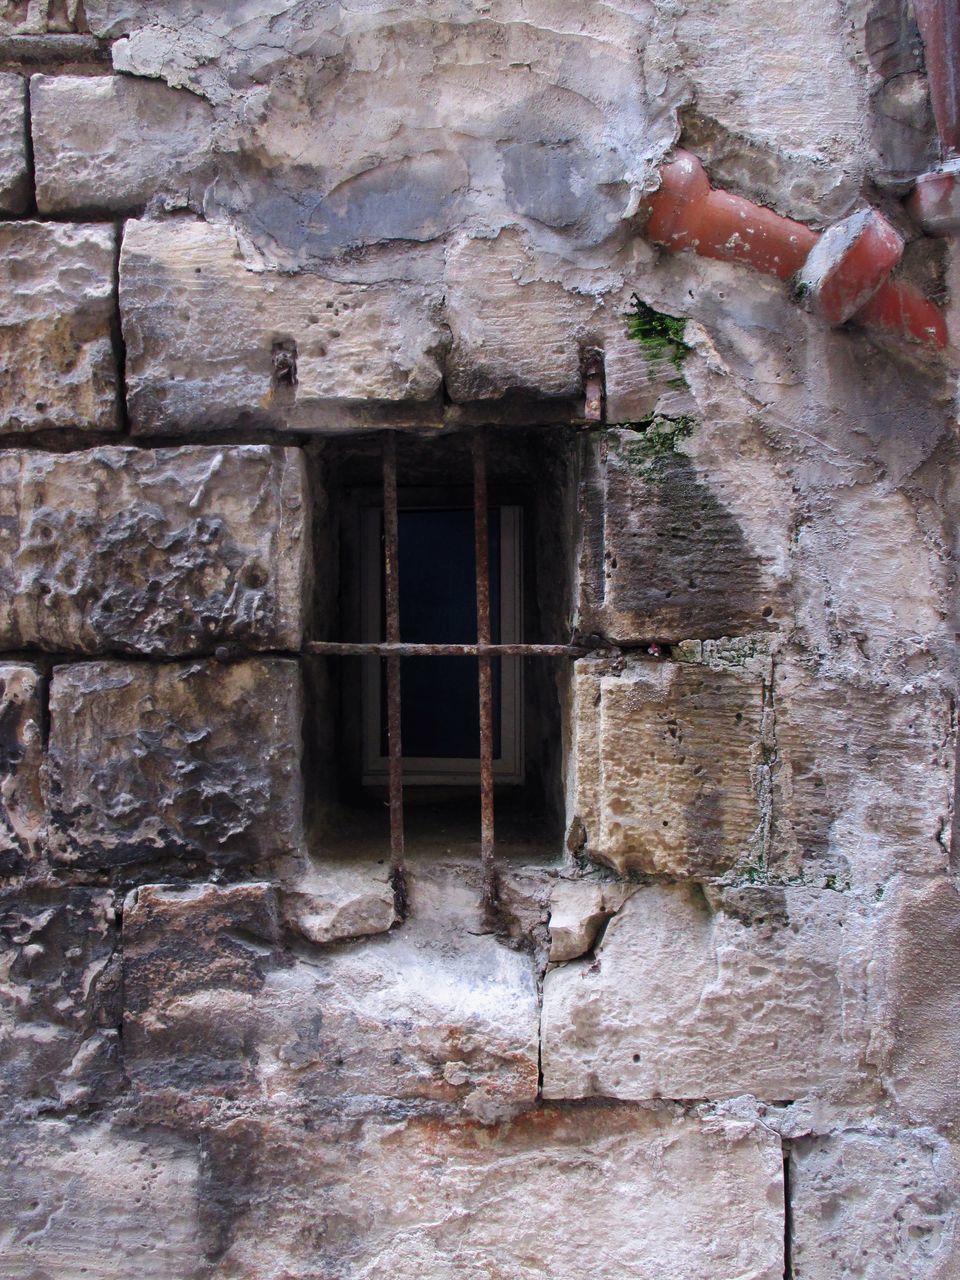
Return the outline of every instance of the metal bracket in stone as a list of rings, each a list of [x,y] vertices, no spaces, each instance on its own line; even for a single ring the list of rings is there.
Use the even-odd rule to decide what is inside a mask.
[[[941,349],[947,345],[947,329],[942,310],[909,285],[889,278],[903,251],[902,238],[875,209],[862,210],[823,234],[736,194],[711,187],[706,171],[696,155],[681,150],[662,168],[660,188],[648,198],[647,239],[672,251],[691,250],[702,257],[742,263],[787,282],[799,280],[810,307],[832,326],[853,319]]]

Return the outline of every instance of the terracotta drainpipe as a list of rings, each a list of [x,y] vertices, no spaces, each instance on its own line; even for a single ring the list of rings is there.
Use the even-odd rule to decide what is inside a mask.
[[[860,212],[822,237],[814,230],[739,196],[712,188],[701,162],[692,154],[681,150],[661,171],[661,186],[648,200],[647,238],[673,251],[692,250],[699,255],[720,260],[741,262],[787,282],[798,276],[810,292],[812,304],[828,323],[837,325],[852,317],[942,349],[948,340],[943,313],[910,286],[891,282],[887,277],[902,253],[902,239],[875,210]]]
[[[960,0],[914,0],[914,8],[923,44],[932,106],[939,136],[942,162],[941,167],[919,177],[908,201],[908,207],[912,215],[927,232],[934,235],[952,235],[960,231]]]

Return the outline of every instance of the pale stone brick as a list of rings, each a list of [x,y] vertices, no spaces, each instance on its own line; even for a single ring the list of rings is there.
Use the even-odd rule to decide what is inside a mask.
[[[46,783],[55,857],[60,863],[80,867],[108,867],[169,859],[229,864],[248,863],[299,850],[303,844],[301,754],[302,693],[298,663],[283,659],[263,659],[224,664],[203,661],[166,664],[96,662],[55,668],[51,688],[51,721]]]
[[[948,1142],[931,1129],[893,1129],[876,1122],[863,1127],[801,1139],[790,1144],[791,1254],[795,1275],[803,1280],[834,1280],[841,1276],[860,1276],[874,1280],[946,1280],[960,1271],[960,1233],[957,1228],[957,1206],[960,1193],[956,1164]]]
[[[578,662],[574,679],[571,820],[570,842],[589,856],[622,870],[676,876],[720,875],[737,866],[762,861],[765,844],[764,680],[753,671],[713,669],[705,664],[633,660],[615,663],[600,659]]]
[[[706,891],[695,885],[641,887],[610,922],[594,956],[549,970],[544,981],[542,1056],[544,1095],[549,1098],[617,1097],[622,1099],[732,1097],[746,1092],[769,1101],[810,1097],[845,1099],[870,1098],[876,1091],[874,1073],[866,1066],[870,1027],[867,976],[871,937],[864,908],[837,892],[802,889],[748,888]]]
[[[301,429],[350,425],[346,415],[354,401],[422,403],[439,393],[441,375],[435,352],[442,339],[436,314],[439,293],[417,286],[344,284],[314,274],[290,275],[253,269],[256,264],[245,262],[235,232],[229,226],[179,220],[160,223],[128,222],[121,255],[120,297],[127,356],[128,403],[133,431],[140,434],[255,425]],[[277,381],[275,355],[296,349],[296,380]]]
[[[114,232],[112,227],[61,223],[9,222],[0,224],[0,290],[4,299],[4,321],[0,341],[0,433],[7,434],[50,428],[108,430],[117,428],[117,377],[111,330],[114,312]]]
[[[462,1125],[431,1115],[412,1115],[398,1123],[382,1115],[360,1123],[328,1114],[306,1128],[266,1121],[224,1125],[211,1180],[236,1221],[225,1262],[241,1276],[263,1276],[279,1257],[290,1276],[345,1274],[357,1280],[449,1280],[453,1274],[468,1280],[568,1280],[587,1273],[595,1280],[656,1277],[665,1280],[779,1280],[783,1273],[783,1188],[781,1144],[776,1135],[755,1120],[734,1118],[705,1108],[689,1116],[670,1106],[639,1108],[606,1103],[579,1109],[544,1107],[496,1126]],[[237,1179],[238,1152],[248,1152],[257,1163],[251,1177]],[[307,1235],[304,1222],[337,1223],[336,1230]]]
[[[208,160],[213,138],[212,111],[209,104],[189,92],[171,89],[160,82],[125,76],[36,76],[31,79],[30,88],[37,205],[41,213],[104,211],[126,213],[142,209],[153,197],[166,197],[180,203],[202,197],[203,181],[197,170]]]
[[[249,445],[224,448],[189,447],[153,450],[109,446],[73,453],[0,452],[0,643],[11,649],[34,646],[61,652],[98,653],[122,651],[169,656],[207,650],[226,642],[251,648],[299,650],[308,582],[308,505],[303,458],[298,450]]]
[[[27,157],[26,81],[16,74],[0,74],[0,212],[15,215],[23,214],[29,206],[32,192]]]
[[[73,1117],[5,1123],[0,1142],[0,1217],[6,1225],[0,1241],[0,1269],[6,1280],[37,1280],[39,1276],[78,1280],[95,1276],[99,1280],[164,1280],[198,1274],[206,1269],[198,1238],[196,1199],[201,1181],[196,1139],[156,1130],[124,1131],[104,1120],[82,1121]]]
[[[42,729],[41,674],[36,667],[20,664],[1,664],[0,669],[0,874],[19,873],[29,868],[40,854],[44,822],[40,777],[43,754]]]

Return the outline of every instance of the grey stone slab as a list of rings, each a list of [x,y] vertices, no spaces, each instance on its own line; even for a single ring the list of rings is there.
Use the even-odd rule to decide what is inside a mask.
[[[303,460],[299,450],[250,445],[219,448],[189,447],[153,450],[111,446],[63,454],[18,451],[0,452],[0,644],[9,649],[37,647],[58,652],[101,653],[125,652],[169,656],[211,650],[222,643],[254,649],[299,650],[309,583],[309,509]]]
[[[21,215],[29,208],[32,195],[32,186],[27,156],[27,93],[26,80],[15,74],[0,74],[0,212],[13,215]]]
[[[7,435],[45,429],[113,430],[118,428],[117,367],[112,338],[114,314],[114,230],[111,226],[62,223],[8,222],[0,224],[0,290],[4,299],[4,321],[0,337],[0,434]]]
[[[301,752],[302,693],[299,664],[287,659],[260,659],[224,664],[202,661],[165,664],[102,662],[56,667],[52,678],[50,740],[46,778],[54,858],[63,865],[88,868],[180,860],[232,865],[249,864],[303,848]]]
[[[26,664],[0,664],[0,875],[23,873],[35,865],[42,851],[44,828],[44,812],[41,791],[41,768],[43,756],[42,728],[43,718],[41,673],[37,668]]]
[[[316,275],[290,275],[257,269],[256,261],[244,261],[235,231],[224,225],[178,220],[163,223],[131,222],[126,225],[121,258],[121,312],[127,355],[128,404],[134,433],[175,433],[252,425],[304,430],[345,426],[344,412],[357,402],[419,403],[438,395],[441,378],[436,352],[442,341],[438,312],[439,292],[414,286],[345,284]],[[275,359],[278,352],[295,354],[295,360],[281,379]]]
[[[209,160],[213,137],[212,111],[208,103],[185,91],[171,89],[160,82],[125,76],[35,76],[30,81],[31,114],[37,205],[41,213],[101,212],[126,213],[141,211],[155,196],[180,204],[201,200],[205,178],[199,171]]]

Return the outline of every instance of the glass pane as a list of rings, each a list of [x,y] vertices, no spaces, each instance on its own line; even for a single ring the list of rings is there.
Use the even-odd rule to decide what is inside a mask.
[[[410,643],[476,643],[476,593],[473,509],[422,509],[399,512],[399,550],[400,628],[402,641]],[[479,759],[478,663],[473,659],[442,657],[404,659],[401,666],[401,732],[404,758]],[[500,639],[500,509],[490,508],[491,633],[494,643]],[[494,758],[499,758],[501,750],[501,661],[493,660]],[[386,755],[386,675],[381,663],[381,754]]]

